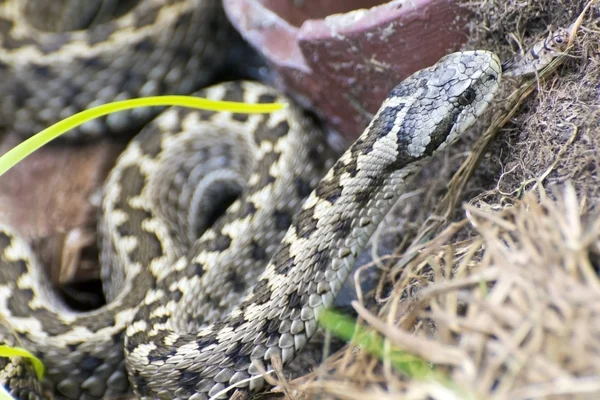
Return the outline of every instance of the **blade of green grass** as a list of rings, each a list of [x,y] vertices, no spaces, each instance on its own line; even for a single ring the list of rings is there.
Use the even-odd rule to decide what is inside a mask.
[[[34,151],[66,132],[90,120],[116,112],[141,107],[172,106],[178,106],[215,111],[223,111],[239,113],[269,113],[282,109],[285,105],[281,103],[250,104],[240,102],[218,101],[189,96],[167,95],[169,96],[155,96],[118,101],[91,108],[64,119],[36,134],[9,151],[0,158],[0,176]]]
[[[45,370],[44,366],[41,360],[36,357],[31,353],[23,348],[4,345],[0,345],[0,357],[21,357],[30,360],[33,366],[39,381],[44,377]]]
[[[384,349],[384,339],[377,333],[358,326],[355,320],[347,316],[331,310],[324,310],[319,316],[319,323],[338,337],[346,341],[351,341],[366,351],[382,360],[385,358],[389,359],[393,367],[411,377],[422,378],[432,373],[432,370],[426,362],[412,355],[395,348],[388,350]]]

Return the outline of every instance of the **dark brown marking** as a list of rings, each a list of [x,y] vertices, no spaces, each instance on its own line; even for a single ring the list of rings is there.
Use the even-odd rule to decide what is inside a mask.
[[[33,93],[21,82],[15,81],[15,90],[10,91],[10,97],[13,101],[16,108],[21,108],[25,106],[26,101],[33,97]]]
[[[255,241],[252,241],[250,245],[251,246],[251,250],[250,254],[253,259],[258,261],[266,259],[267,255],[265,248]]]
[[[65,346],[68,348],[70,352],[75,352],[82,343],[81,341],[77,341],[75,342],[69,343]]]
[[[137,166],[128,166],[123,169],[121,177],[122,187],[127,188],[128,193],[130,193],[130,196],[135,196],[141,194],[142,191],[146,184],[144,176]],[[121,193],[121,197],[125,196]]]
[[[9,19],[4,18],[0,18],[0,33],[2,33],[2,37],[6,38],[12,29],[14,25],[14,22]]]
[[[208,121],[212,119],[212,118],[216,113],[216,111],[204,110],[198,110],[194,111],[196,112],[198,116],[200,121]]]
[[[274,183],[276,179],[268,173],[260,174],[260,178],[255,185],[249,187],[249,191],[254,191],[266,186],[270,185]]]
[[[294,183],[296,189],[296,193],[299,198],[304,199],[308,197],[312,190],[311,186],[307,181],[300,177],[296,177],[298,178],[295,178]]]
[[[271,261],[275,267],[276,272],[283,275],[287,274],[294,264],[294,260],[289,254],[289,244],[285,243],[279,247],[274,256],[273,256]]]
[[[254,295],[249,304],[253,304],[262,305],[268,302],[271,298],[271,290],[268,285],[268,280],[259,280],[255,286],[253,290]],[[244,309],[245,307],[241,308]],[[248,305],[243,305],[246,306]]]
[[[367,203],[370,197],[369,194],[368,190],[365,189],[358,192],[354,194],[353,201],[357,204],[358,204],[362,207],[364,207]]]
[[[232,240],[230,236],[226,234],[222,234],[218,236],[213,240],[209,242],[208,251],[217,252],[221,252],[227,249],[228,249],[231,244]]]
[[[318,220],[314,216],[314,208],[310,208],[308,209],[303,209],[297,214],[293,225],[295,229],[296,235],[303,238],[308,238],[317,230],[317,226]]]
[[[223,101],[227,101],[240,102],[244,101],[243,90],[240,84],[235,82],[232,82],[224,84],[225,88],[225,93],[222,99]]]
[[[269,185],[275,182],[275,178],[268,172],[270,166],[278,161],[281,155],[280,153],[276,152],[269,152],[264,155],[259,171],[261,171],[259,174],[259,180],[253,185],[249,186],[248,191],[252,192]]]
[[[31,311],[28,304],[34,297],[34,292],[30,289],[22,288],[14,293],[7,301],[7,305],[9,310],[14,316],[23,318],[27,318],[31,316]]]
[[[276,210],[273,215],[273,216],[275,220],[275,228],[281,231],[286,230],[288,229],[291,224],[292,220],[292,215],[288,212],[284,210]]]
[[[330,265],[329,248],[324,250],[316,253],[313,257],[314,267],[316,271],[320,271],[324,272]],[[336,237],[344,238],[346,235],[336,233]]]
[[[156,258],[164,254],[161,242],[155,234],[151,232],[142,231],[137,236],[138,244],[131,254],[132,259],[136,260],[145,266],[149,265]]]
[[[12,272],[16,273],[17,276],[21,276],[27,272],[27,265],[25,261],[21,259],[19,259],[11,263],[11,267],[13,270]],[[0,246],[0,250],[2,248],[1,244]]]
[[[265,123],[261,124],[257,127],[257,131],[255,136],[255,140],[258,145],[263,141],[267,141],[275,143],[281,138],[287,135],[290,129],[289,125],[287,121],[282,121],[274,127],[268,128]]]
[[[112,336],[112,341],[113,343],[123,345],[124,341],[124,332],[118,332]]]
[[[121,209],[129,218],[116,229],[123,236],[135,236],[137,240],[137,245],[132,253],[132,257],[145,266],[149,265],[155,258],[164,254],[161,242],[154,233],[142,229],[142,222],[153,216],[149,212],[131,207],[126,200],[122,198],[117,207]],[[130,198],[139,194],[145,185],[145,180],[136,166],[128,166],[122,170],[121,182],[123,187],[127,188]]]
[[[325,200],[333,204],[337,201],[341,195],[343,189],[339,181],[339,176],[334,176],[332,180],[327,181],[323,180],[318,184],[315,190],[315,194],[320,198]]]
[[[241,207],[239,216],[240,218],[244,218],[250,215],[253,215],[257,210],[257,209],[254,203],[250,201],[246,201]]]
[[[149,323],[152,325],[163,324],[167,322],[169,320],[169,316],[165,315],[160,315],[162,316],[154,316],[148,319]]]
[[[386,108],[380,112],[376,119],[372,122],[370,134],[362,137],[353,144],[351,148],[352,160],[355,163],[359,154],[369,154],[373,149],[374,144],[384,136],[388,134],[393,127],[398,114],[405,105],[403,104],[397,108]]]
[[[248,121],[249,117],[249,115],[248,114],[236,113],[232,115],[232,119],[243,123]]]
[[[183,294],[180,289],[175,289],[177,290],[172,291],[170,295],[171,299],[172,299],[177,302],[182,298]]]
[[[17,39],[13,37],[10,33],[14,26],[13,21],[4,18],[0,18],[0,35],[3,39],[3,48],[7,50],[12,50],[19,49],[26,46],[30,45],[34,45],[37,47],[38,43],[30,38],[21,39]]]
[[[8,247],[11,243],[12,241],[12,237],[3,232],[0,231],[0,255],[3,253],[4,249]]]
[[[234,272],[230,272],[226,277],[226,281],[230,282],[232,285],[232,290],[236,293],[243,293],[247,288],[246,282],[245,282],[243,278],[238,275]]]
[[[356,176],[358,172],[357,159],[353,159],[346,167],[346,171],[352,178],[356,177]]]
[[[244,102],[244,90],[241,84],[236,82],[231,82],[224,84],[226,89],[222,100],[226,101],[239,102]],[[249,119],[249,115],[241,113],[235,113],[231,115],[233,119],[240,122],[245,122]]]
[[[142,341],[136,340],[136,336],[137,336],[141,335],[139,333],[134,335],[131,339],[127,341],[126,345],[124,347],[125,352],[130,353],[134,351],[137,346],[137,343]],[[136,316],[136,320],[137,319],[145,316],[139,311],[138,311]],[[140,310],[143,309],[147,309],[147,307],[141,307]]]
[[[431,139],[425,150],[425,154],[431,154],[445,141],[453,127],[456,123],[456,121],[461,111],[457,108],[454,112],[449,115],[437,125],[435,129],[431,135]]]
[[[320,148],[320,145],[318,145],[308,144],[308,150],[307,154],[308,158],[317,168],[322,169],[324,168],[324,164],[325,160],[323,153]]]
[[[170,355],[170,351],[168,347],[158,346],[158,347],[149,351],[148,356],[148,361],[153,362],[157,361],[162,362],[166,361]]]
[[[271,94],[264,94],[260,95],[257,102],[260,103],[272,103],[276,101],[277,99],[277,97],[275,95]]]
[[[143,152],[154,158],[162,151],[161,135],[158,126],[154,124],[149,124],[135,139],[138,143]]]
[[[133,51],[136,52],[140,52],[149,53],[153,51],[154,49],[154,43],[148,38],[144,38],[144,39],[134,45]]]
[[[199,263],[195,263],[189,267],[185,269],[186,272],[186,276],[189,278],[195,277],[199,277],[203,276],[204,272],[204,268],[202,264]]]

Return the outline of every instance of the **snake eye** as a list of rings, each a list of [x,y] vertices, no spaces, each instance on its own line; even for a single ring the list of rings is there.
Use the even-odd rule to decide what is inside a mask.
[[[470,104],[475,100],[476,96],[476,95],[475,91],[471,88],[467,88],[458,98],[459,105],[466,106]]]
[[[497,78],[497,75],[494,73],[487,73],[484,78],[484,82],[487,82],[498,79]]]

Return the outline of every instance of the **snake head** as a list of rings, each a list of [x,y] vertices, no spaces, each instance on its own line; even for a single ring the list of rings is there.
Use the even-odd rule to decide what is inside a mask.
[[[476,119],[487,109],[499,87],[501,76],[501,63],[494,53],[478,50],[453,53],[442,58],[433,66],[417,72],[394,88],[382,106],[372,124],[393,126],[396,133],[399,151],[404,154],[405,162],[429,156],[452,143],[473,124]]]
[[[501,79],[501,64],[498,58],[494,53],[480,50],[454,53],[444,57],[433,66],[429,80],[427,84],[428,89],[427,96],[432,99],[441,97],[446,99],[445,109],[448,115],[439,125],[439,132],[434,132],[433,137],[437,134],[445,138],[439,147],[444,147],[457,139],[459,135],[466,131],[487,108],[491,103],[499,87]]]

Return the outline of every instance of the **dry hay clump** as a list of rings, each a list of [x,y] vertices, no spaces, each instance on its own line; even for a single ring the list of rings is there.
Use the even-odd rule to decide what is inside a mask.
[[[490,0],[463,3],[475,13],[468,48],[483,48],[496,52],[504,61],[516,55],[520,46],[525,52],[557,28],[567,28],[583,15],[575,30],[574,45],[549,68],[530,79],[506,79],[493,111],[473,132],[486,132],[467,139],[469,147],[463,142],[425,170],[414,191],[400,205],[387,232],[402,231],[403,242],[396,251],[375,263],[384,272],[376,291],[376,307],[365,307],[360,301],[353,304],[359,320],[371,336],[384,338],[379,352],[367,351],[369,346],[357,336],[354,344],[332,357],[313,374],[281,385],[289,396],[355,399],[535,399],[600,399],[600,204],[599,163],[600,123],[600,0],[581,14],[588,2],[560,0],[523,1],[511,0]],[[398,348],[425,362],[435,372],[408,372],[402,367],[416,362],[398,362]],[[446,178],[438,176],[430,185],[423,182],[437,172],[458,171],[443,193],[439,188]],[[456,159],[464,160],[458,168]]]

